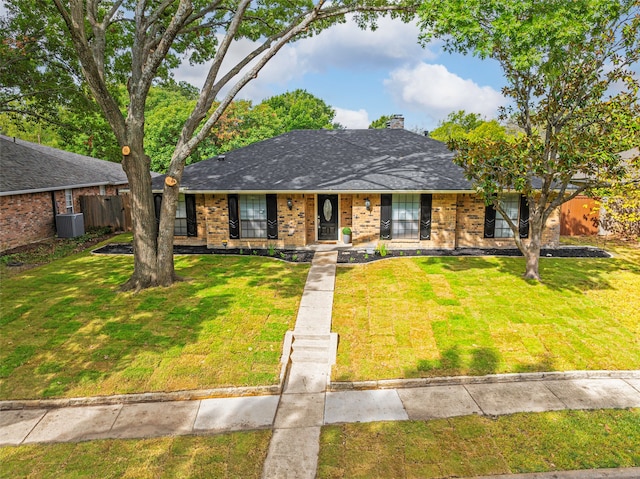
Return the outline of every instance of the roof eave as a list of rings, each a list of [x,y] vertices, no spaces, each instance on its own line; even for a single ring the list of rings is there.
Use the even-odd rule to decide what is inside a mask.
[[[74,185],[65,185],[42,188],[20,190],[4,191],[0,192],[0,196],[7,196],[27,194],[32,194],[45,192],[58,191],[69,189],[75,189],[99,186],[116,186],[126,184],[128,184],[127,180],[122,182],[105,182],[84,184]]]

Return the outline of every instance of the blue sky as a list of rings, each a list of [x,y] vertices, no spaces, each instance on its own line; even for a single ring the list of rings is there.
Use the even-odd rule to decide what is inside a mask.
[[[405,127],[409,129],[432,130],[449,112],[461,109],[491,118],[496,116],[498,107],[506,102],[500,92],[504,82],[501,70],[497,62],[443,52],[438,41],[421,48],[418,42],[419,28],[414,24],[405,24],[398,20],[382,19],[374,32],[361,30],[352,22],[335,26],[315,37],[290,44],[278,53],[255,79],[241,91],[238,97],[258,102],[270,96],[301,88],[321,98],[337,111],[336,120],[349,128],[366,128],[370,122],[386,114],[402,114],[405,118]],[[206,66],[190,67],[186,64],[175,72],[176,78],[200,86],[204,78]],[[230,53],[231,60],[252,47],[249,41],[237,43]]]

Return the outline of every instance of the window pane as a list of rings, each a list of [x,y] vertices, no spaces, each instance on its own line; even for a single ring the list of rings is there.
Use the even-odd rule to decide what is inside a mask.
[[[508,216],[517,225],[518,219],[520,195],[516,194],[505,195],[502,201],[503,207]],[[500,212],[496,212],[495,238],[508,238],[513,237],[513,232]]]
[[[240,213],[241,237],[246,238],[267,238],[267,222],[266,195],[240,195],[239,198]]]
[[[394,194],[392,197],[392,239],[419,239],[419,216],[420,196],[417,194]]]
[[[179,236],[187,236],[187,224],[186,203],[184,194],[180,194],[178,198],[178,202],[176,212],[176,218],[174,228],[174,235]]]

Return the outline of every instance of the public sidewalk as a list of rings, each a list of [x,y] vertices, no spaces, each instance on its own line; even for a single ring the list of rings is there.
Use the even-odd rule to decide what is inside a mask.
[[[81,441],[110,438],[142,438],[164,436],[219,433],[272,428],[273,433],[263,471],[262,478],[315,478],[317,469],[320,431],[323,425],[357,422],[425,420],[474,414],[496,416],[521,412],[538,412],[568,409],[596,409],[640,407],[640,371],[582,371],[562,373],[541,373],[343,383],[330,383],[331,366],[335,363],[338,336],[330,331],[337,256],[337,252],[317,252],[304,289],[294,331],[287,333],[283,354],[284,384],[280,394],[242,396],[275,389],[228,390],[230,397],[205,398],[204,392],[165,393],[71,400],[71,404],[90,403],[84,406],[46,407],[60,405],[60,401],[0,401],[0,446],[37,443]],[[633,468],[488,477],[532,479],[551,479],[640,478],[640,468]]]

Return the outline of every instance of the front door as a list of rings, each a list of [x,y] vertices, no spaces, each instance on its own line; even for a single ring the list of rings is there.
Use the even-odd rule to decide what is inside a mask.
[[[323,241],[334,240],[338,240],[338,216],[339,212],[338,207],[338,195],[319,195],[317,204],[318,212],[318,240]]]

